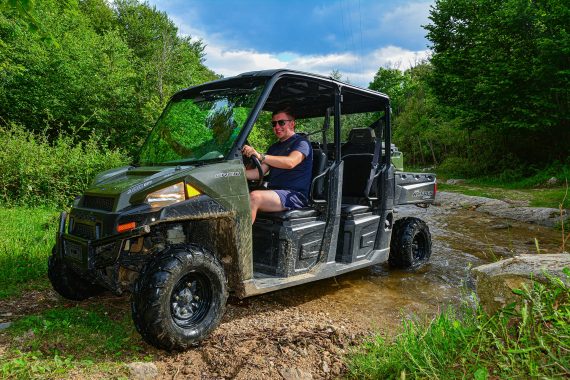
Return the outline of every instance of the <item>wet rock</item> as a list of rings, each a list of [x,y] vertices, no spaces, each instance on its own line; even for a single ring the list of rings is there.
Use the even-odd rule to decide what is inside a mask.
[[[504,229],[508,229],[512,227],[509,223],[500,223],[490,226],[491,229],[497,230]]]
[[[147,380],[156,379],[158,376],[158,369],[154,363],[140,362],[133,362],[126,365],[129,370],[130,374],[129,378],[135,380]]]
[[[5,329],[9,327],[12,323],[10,322],[6,322],[4,323],[0,323],[0,331]]]
[[[312,380],[313,378],[312,374],[304,371],[298,368],[283,368],[279,370],[279,372],[284,380]]]
[[[493,199],[484,197],[472,196],[457,193],[445,192],[438,192],[436,196],[436,204],[445,207],[453,209],[461,208],[486,213],[492,216],[516,220],[527,223],[533,223],[549,227],[553,227],[563,219],[567,220],[569,219],[567,211],[562,209],[562,216],[559,209],[542,207],[520,207],[501,200]]]
[[[455,185],[464,183],[466,181],[463,179],[448,179],[446,182],[446,184],[451,185]]]
[[[567,285],[570,285],[570,279],[563,273],[562,269],[570,267],[570,254],[564,253],[560,254],[535,254],[521,255],[505,260],[472,268],[472,273],[476,279],[476,290],[482,306],[487,312],[492,313],[498,309],[516,300],[517,296],[511,291],[514,289],[520,289],[525,283],[528,287],[533,280],[543,282],[547,281],[546,273],[559,278],[564,281]]]

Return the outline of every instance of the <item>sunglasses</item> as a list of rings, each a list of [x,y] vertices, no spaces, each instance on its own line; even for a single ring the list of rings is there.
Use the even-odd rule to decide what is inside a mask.
[[[273,127],[276,127],[278,123],[279,125],[280,126],[285,126],[286,123],[292,121],[291,119],[280,119],[282,120],[272,121],[271,123]]]

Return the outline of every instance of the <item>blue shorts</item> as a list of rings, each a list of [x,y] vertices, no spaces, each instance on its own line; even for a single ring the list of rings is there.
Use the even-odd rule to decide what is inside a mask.
[[[287,210],[297,209],[305,207],[308,205],[308,201],[306,197],[302,193],[292,190],[287,190],[277,189],[272,191],[276,192],[279,197],[281,201],[282,206]]]

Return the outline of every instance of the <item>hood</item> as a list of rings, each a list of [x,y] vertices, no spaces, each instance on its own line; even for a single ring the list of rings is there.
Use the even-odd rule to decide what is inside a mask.
[[[95,179],[92,185],[85,193],[101,196],[116,196],[124,193],[131,195],[143,189],[158,183],[167,178],[172,178],[173,174],[185,172],[193,167],[192,166],[144,167],[131,167],[133,166],[114,169],[99,174]]]

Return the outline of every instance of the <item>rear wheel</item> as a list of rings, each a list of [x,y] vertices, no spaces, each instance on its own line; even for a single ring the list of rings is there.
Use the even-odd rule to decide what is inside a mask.
[[[390,249],[389,262],[391,266],[399,268],[407,268],[418,267],[428,262],[431,255],[432,244],[429,229],[425,222],[417,218],[411,217],[407,217],[396,221],[393,228]]]
[[[55,255],[55,246],[48,260],[48,277],[54,289],[58,293],[65,298],[76,301],[80,301],[99,294],[105,290],[104,288],[82,277],[70,269],[65,262]]]
[[[148,264],[136,283],[131,304],[133,320],[138,331],[148,343],[165,350],[180,350],[185,349],[205,338],[219,324],[224,313],[228,294],[225,276],[222,266],[212,254],[197,246],[191,245],[184,248],[168,249]]]

